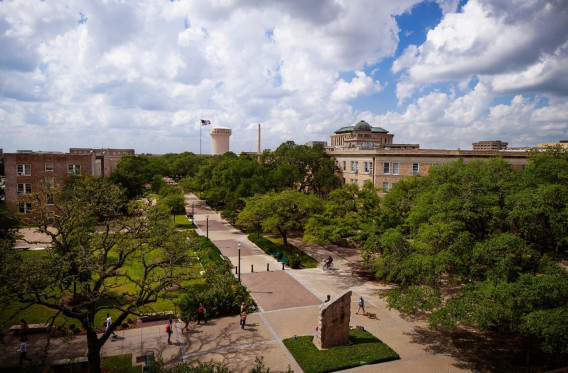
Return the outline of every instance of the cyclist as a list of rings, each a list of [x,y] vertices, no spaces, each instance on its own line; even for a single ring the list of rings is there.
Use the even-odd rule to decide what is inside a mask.
[[[331,256],[327,256],[329,257],[325,260],[324,268],[330,269],[332,265],[333,259]]]

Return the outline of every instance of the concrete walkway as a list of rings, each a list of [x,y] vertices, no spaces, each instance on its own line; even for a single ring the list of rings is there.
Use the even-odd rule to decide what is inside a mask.
[[[202,325],[191,324],[188,331],[182,331],[182,324],[176,324],[172,345],[167,345],[166,322],[151,326],[117,332],[119,339],[107,341],[102,351],[103,356],[109,356],[132,353],[134,364],[143,365],[143,357],[147,351],[154,351],[156,356],[162,356],[166,364],[174,364],[184,361],[225,361],[232,372],[248,372],[254,364],[255,357],[263,355],[265,365],[275,372],[284,371],[290,366],[296,372],[303,372],[284,346],[281,340],[296,335],[314,335],[319,312],[319,306],[328,295],[335,296],[346,290],[352,290],[351,325],[360,325],[386,343],[400,355],[401,360],[355,368],[345,371],[362,372],[454,372],[469,371],[466,366],[449,355],[441,352],[439,347],[423,338],[416,332],[416,328],[426,327],[423,323],[404,320],[396,311],[387,309],[385,303],[378,295],[384,288],[374,282],[368,282],[352,276],[352,271],[360,264],[360,256],[351,250],[338,248],[332,252],[316,245],[304,245],[301,240],[292,238],[293,244],[301,248],[320,261],[330,255],[334,257],[334,269],[325,271],[320,268],[296,270],[285,268],[249,241],[245,235],[232,227],[193,195],[189,194],[186,198],[187,211],[191,213],[193,205],[194,218],[200,234],[209,236],[236,268],[239,264],[238,243],[241,243],[240,257],[241,279],[259,306],[258,312],[248,315],[246,329],[240,329],[238,316],[213,319]],[[86,356],[86,346],[85,337],[78,336],[70,339],[52,338],[48,352],[49,360],[59,359],[71,356]],[[7,337],[5,345],[0,345],[0,367],[17,364],[17,342],[15,337]],[[29,357],[38,358],[40,349],[45,345],[45,336],[31,336],[28,343]],[[366,311],[377,314],[378,319],[372,319],[356,314],[359,296],[363,296],[366,302]]]

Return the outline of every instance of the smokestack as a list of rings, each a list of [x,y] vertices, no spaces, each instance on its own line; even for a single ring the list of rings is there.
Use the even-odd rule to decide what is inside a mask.
[[[258,149],[257,151],[260,156],[261,153],[261,126],[262,125],[258,124]]]

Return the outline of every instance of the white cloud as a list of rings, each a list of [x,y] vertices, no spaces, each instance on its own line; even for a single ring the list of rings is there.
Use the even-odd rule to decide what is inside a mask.
[[[199,124],[200,118],[233,128],[231,143],[234,150],[256,150],[256,124],[262,123],[262,148],[275,148],[283,141],[328,140],[335,129],[363,118],[413,142],[450,147],[477,139],[487,123],[518,123],[521,107],[531,113],[522,117],[528,125],[542,125],[552,129],[544,135],[557,136],[566,121],[561,115],[568,109],[559,97],[566,96],[567,30],[564,2],[518,1],[513,8],[506,2],[471,0],[456,14],[459,0],[438,0],[445,18],[429,32],[425,44],[409,47],[393,62],[394,81],[382,77],[388,67],[377,65],[398,54],[400,31],[394,16],[410,11],[419,0],[358,1],[336,0],[260,2],[251,0],[175,1],[148,0],[137,2],[110,1],[102,2],[61,0],[56,2],[28,2],[0,0],[0,101],[1,147],[10,152],[21,148],[63,150],[72,147],[133,147],[139,152],[198,152],[201,132],[203,152],[208,153],[211,140]],[[354,109],[361,98],[367,101],[366,109],[389,94],[396,94],[400,112],[391,111],[384,114]],[[529,101],[492,108],[492,101],[500,94],[521,95],[535,91],[548,93],[547,99],[524,98]],[[430,85],[439,80],[450,81],[449,87]],[[471,76],[480,82],[474,89],[469,88]],[[353,74],[351,81],[338,78]],[[497,122],[497,112],[504,112]]]
[[[350,82],[346,82],[344,79],[340,79],[336,84],[335,88],[331,95],[332,100],[339,101],[347,101],[355,98],[361,95],[370,95],[379,92],[383,89],[379,81],[375,81],[372,77],[366,75],[366,73],[362,71],[356,71],[356,76]]]

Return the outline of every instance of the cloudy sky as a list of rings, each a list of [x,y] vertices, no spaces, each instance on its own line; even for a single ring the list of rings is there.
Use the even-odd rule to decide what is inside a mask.
[[[262,125],[262,149],[274,149],[286,139],[301,144],[311,140],[327,141],[335,129],[363,120],[394,133],[396,143],[419,143],[422,148],[471,149],[471,142],[496,139],[509,142],[509,146],[528,146],[568,139],[568,0],[448,0],[426,1],[404,0],[181,0],[177,1],[157,0],[129,1],[111,0],[0,0],[0,148],[9,153],[20,149],[65,151],[72,147],[134,148],[137,153],[200,152],[200,131],[202,154],[210,153],[209,127],[201,127],[200,118],[232,129],[231,151],[257,151],[257,123]]]

